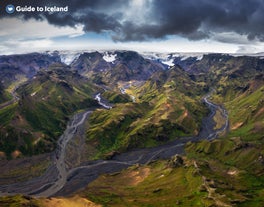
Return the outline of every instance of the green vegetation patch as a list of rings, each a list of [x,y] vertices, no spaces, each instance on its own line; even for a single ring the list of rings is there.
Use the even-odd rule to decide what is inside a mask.
[[[0,147],[6,154],[12,153],[12,150],[19,150],[24,155],[31,155],[51,151],[55,148],[57,140],[64,130],[69,117],[79,110],[86,109],[90,107],[98,106],[98,102],[93,99],[93,95],[97,90],[97,86],[95,86],[85,78],[80,76],[78,73],[70,70],[65,65],[55,64],[46,70],[40,70],[34,78],[17,89],[17,92],[20,98],[18,103],[8,106],[0,110],[1,126],[3,124],[7,128],[0,128],[0,136],[3,137]],[[12,131],[12,133],[8,133],[7,130]]]
[[[186,146],[186,150],[188,157],[197,160],[199,167],[200,165],[201,173],[209,180],[211,180],[213,186],[220,195],[222,195],[229,200],[228,202],[234,206],[246,206],[246,204],[252,203],[257,206],[263,205],[264,201],[261,197],[264,184],[264,164],[262,145],[247,143],[237,136],[232,138],[226,138],[209,142],[210,141],[204,141],[197,143],[190,143]]]
[[[0,197],[0,206],[3,207],[41,207],[40,202],[33,198],[25,196],[19,195],[15,196],[10,196]]]
[[[111,110],[97,110],[90,116],[89,123],[89,128],[87,131],[87,143],[96,147],[98,151],[96,158],[114,151],[124,151],[132,148],[151,147],[159,145],[183,136],[197,135],[201,125],[201,120],[207,113],[206,107],[202,104],[201,95],[204,88],[196,85],[196,83],[191,80],[185,72],[178,68],[166,72],[154,74],[152,78],[142,85],[131,89],[137,98],[137,103],[116,104]],[[116,97],[113,92],[105,92],[105,97],[109,98]]]
[[[1,122],[0,125],[1,127],[5,126],[11,121],[15,114],[15,112],[17,108],[17,103],[15,103],[13,104],[8,106],[3,108],[4,109],[0,109],[0,118]]]
[[[125,94],[123,94],[115,92],[110,91],[106,91],[101,95],[111,103],[126,103],[131,102],[131,97],[130,99],[129,95]]]
[[[203,182],[202,177],[198,175],[194,166],[192,165],[186,165],[178,167],[169,167],[167,161],[157,161],[148,166],[134,166],[117,174],[100,176],[100,177],[89,185],[85,190],[80,193],[82,197],[86,197],[91,200],[104,206],[158,206],[156,207],[165,206],[171,207],[174,206],[210,206],[211,201],[207,197],[207,192],[202,191],[201,188]]]

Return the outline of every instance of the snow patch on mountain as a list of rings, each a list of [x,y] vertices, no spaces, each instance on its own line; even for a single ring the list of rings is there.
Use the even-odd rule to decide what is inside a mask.
[[[181,57],[181,61],[187,60],[189,58],[196,58],[197,62],[198,61],[202,60],[203,56],[203,54],[197,53],[188,53],[184,54],[181,54],[180,57]]]
[[[156,53],[146,52],[141,54],[144,58],[152,60],[157,60],[161,62],[163,64],[171,67],[175,65],[174,62],[174,60],[175,56],[171,54],[163,53]]]
[[[204,55],[203,53],[158,53],[144,52],[146,53],[142,53],[143,57],[148,59],[155,60],[159,60],[164,64],[170,66],[174,66],[174,62],[175,58],[180,58],[181,61],[187,60],[189,58],[196,58],[197,61],[203,60],[202,59]]]
[[[191,56],[182,56],[180,60],[183,61],[189,58]]]
[[[112,62],[112,63],[116,60],[116,56],[118,55],[114,54],[110,54],[107,52],[105,52],[103,58],[106,62]]]
[[[68,65],[69,65],[82,54],[82,52],[74,51],[76,52],[65,51],[65,52],[63,51],[59,53],[61,59],[61,63],[62,62]]]
[[[174,59],[173,58],[169,58],[165,60],[161,60],[162,63],[171,67],[175,65],[174,63]]]
[[[203,59],[203,55],[199,55],[201,56],[197,56],[196,59],[198,61],[202,60]]]

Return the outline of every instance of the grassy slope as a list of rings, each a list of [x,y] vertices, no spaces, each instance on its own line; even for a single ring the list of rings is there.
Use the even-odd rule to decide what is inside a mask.
[[[213,69],[209,77],[215,80],[214,85],[216,92],[213,97],[215,102],[223,103],[229,113],[230,125],[230,131],[228,135],[213,141],[204,141],[197,143],[190,143],[186,146],[187,160],[195,162],[194,167],[197,170],[192,178],[196,182],[187,180],[187,182],[185,177],[181,177],[181,171],[184,171],[184,175],[188,176],[188,171],[191,167],[181,167],[177,168],[177,174],[173,174],[174,181],[165,173],[167,170],[165,166],[161,171],[164,179],[162,182],[156,172],[155,164],[125,170],[120,174],[102,176],[87,187],[83,196],[87,197],[106,206],[198,206],[264,206],[264,201],[263,197],[264,193],[264,144],[263,140],[264,112],[263,104],[264,96],[264,88],[262,72],[251,68],[245,68],[246,63],[241,58],[236,66],[232,59],[228,63],[231,68],[226,67],[222,69],[222,74],[219,73],[219,68]],[[188,194],[188,188],[180,183],[176,182],[178,177],[180,182],[191,183],[193,194],[186,199],[184,194]],[[148,89],[144,91],[146,100],[152,100],[155,89],[150,94]],[[149,169],[149,175],[144,177],[141,172],[144,168]],[[132,180],[138,179],[141,181],[135,185],[131,185]],[[179,186],[179,190],[173,189],[174,186]],[[179,199],[177,192],[182,193]],[[150,83],[149,88],[154,86]],[[194,186],[193,183],[199,183]],[[166,185],[162,185],[164,181]],[[166,186],[166,190],[162,188]]]
[[[111,103],[126,103],[131,102],[131,98],[128,96],[130,95],[118,93],[113,91],[106,91],[101,95]]]
[[[68,70],[61,65],[53,65],[49,71],[42,71],[38,73],[34,79],[19,88],[18,92],[21,97],[19,102],[0,110],[1,125],[0,130],[1,142],[0,147],[0,151],[4,151],[10,158],[12,152],[15,150],[21,151],[23,155],[28,155],[50,151],[54,149],[57,139],[63,131],[66,125],[69,116],[78,110],[93,106],[97,104],[92,97],[95,87],[85,79],[80,77],[77,73],[72,72]]]
[[[2,88],[0,84],[0,104],[3,103],[4,103],[12,98],[11,97],[6,91],[5,91],[3,87]]]
[[[228,76],[223,75],[216,85],[216,92],[213,97],[215,102],[223,103],[229,114],[230,130],[227,136],[211,142],[205,141],[198,143],[189,144],[186,150],[189,157],[196,159],[201,167],[201,173],[214,182],[214,187],[218,193],[224,196],[222,200],[233,206],[264,206],[264,201],[263,197],[264,193],[264,144],[263,140],[264,122],[264,110],[263,106],[264,94],[264,84],[262,71],[255,71],[251,68],[244,69],[238,68],[237,70],[233,69]],[[239,70],[240,76],[232,76],[238,73]]]
[[[263,129],[264,123],[263,96],[263,80],[253,74],[253,78],[242,75],[237,79],[226,82],[220,79],[218,87],[214,96],[214,100],[224,104],[229,113],[230,125],[230,131],[228,136],[212,141],[203,141],[199,143],[189,143],[186,148],[187,156],[187,160],[191,160],[196,163],[196,173],[192,174],[193,181],[188,180],[184,177],[180,177],[183,170],[187,177],[189,168],[183,167],[176,168],[177,174],[172,174],[175,181],[165,173],[168,169],[165,167],[160,171],[156,171],[155,164],[148,166],[125,170],[121,174],[102,176],[87,187],[84,195],[106,206],[121,206],[125,205],[130,206],[204,206],[264,206],[264,201],[263,197],[264,193],[264,156]],[[178,181],[188,183],[192,188],[192,194],[185,200],[185,195],[189,192],[187,187]],[[140,172],[145,168],[149,169],[149,175],[145,177]],[[136,179],[142,180],[138,184],[134,185],[129,184]],[[163,182],[159,179],[162,171],[162,175]],[[179,191],[183,194],[177,198]],[[180,190],[173,189],[176,185]],[[199,183],[194,186],[193,183]],[[166,185],[162,185],[164,181]]]
[[[100,176],[97,180],[93,182],[83,191],[77,194],[83,197],[87,198],[104,206],[154,206],[160,207],[163,206],[167,206],[171,207],[176,206],[208,206],[212,202],[206,197],[207,193],[201,187],[203,183],[202,177],[198,174],[196,169],[190,160],[186,160],[184,165],[176,167],[170,166],[169,161],[161,161],[155,162],[147,166],[134,166],[116,174]]]
[[[188,156],[195,159],[201,167],[201,173],[214,183],[213,187],[215,188],[217,192],[223,196],[221,200],[235,206],[263,206],[264,203],[263,194],[264,185],[263,146],[250,144],[243,142],[238,136],[233,138],[225,138],[211,142],[205,141],[195,144],[189,144],[186,149]]]
[[[194,95],[202,91],[194,82],[190,81],[188,77],[178,68],[177,69],[162,73],[158,74],[148,81],[141,87],[134,90],[137,97],[137,103],[130,103],[118,104],[110,110],[96,110],[91,116],[89,120],[90,126],[87,132],[87,143],[98,150],[96,157],[101,156],[113,151],[123,151],[131,148],[140,147],[148,147],[157,145],[181,136],[197,134],[200,127],[200,122],[206,111],[200,100],[200,96]],[[159,76],[159,81],[154,80]]]
[[[44,199],[46,198],[39,199],[33,198],[26,196],[16,195],[18,196],[14,196],[0,197],[0,206],[3,207],[74,207],[98,207],[102,206],[94,203],[84,198],[83,198],[76,196],[68,198],[56,198]]]

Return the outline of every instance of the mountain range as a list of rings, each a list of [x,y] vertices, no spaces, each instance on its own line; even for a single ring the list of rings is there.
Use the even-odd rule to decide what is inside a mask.
[[[162,206],[263,206],[264,182],[264,153],[263,149],[264,113],[264,55],[201,54],[164,54],[146,53],[142,54],[132,51],[80,52],[56,51],[52,52],[0,56],[0,154],[4,169],[9,167],[12,174],[20,170],[12,163],[25,159],[41,159],[36,157],[49,153],[47,166],[51,166],[53,153],[58,146],[58,140],[65,130],[73,115],[88,110],[92,111],[79,134],[75,143],[69,143],[72,148],[66,149],[66,153],[72,154],[79,142],[83,143],[83,154],[77,163],[70,155],[67,161],[69,170],[91,160],[112,160],[118,155],[135,150],[155,147],[196,136],[198,141],[185,143],[183,153],[167,159],[156,159],[144,165],[134,165],[117,173],[102,175],[96,178],[83,189],[66,198],[40,199],[23,196],[9,196],[0,198],[0,206],[23,203],[26,205],[45,206],[66,202],[86,203],[92,202],[96,205],[111,206]],[[213,125],[215,131],[227,123],[226,130],[221,132],[216,139],[207,140],[201,132],[205,126]],[[208,96],[211,103],[219,108],[211,115],[214,123],[204,124],[210,112],[204,98]],[[0,177],[0,184],[13,183],[7,173]],[[99,94],[102,102],[112,106],[105,110],[95,98]],[[39,164],[33,164],[29,167],[40,171]],[[28,180],[34,175],[26,174],[22,180]]]

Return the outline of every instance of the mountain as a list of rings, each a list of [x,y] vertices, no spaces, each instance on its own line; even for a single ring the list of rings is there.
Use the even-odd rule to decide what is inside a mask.
[[[0,104],[3,103],[9,99],[10,99],[9,94],[6,92],[4,87],[2,83],[0,83]]]
[[[93,106],[97,106],[97,102],[93,98],[93,94],[99,89],[86,79],[62,64],[54,64],[43,70],[39,70],[34,77],[25,83],[17,89],[17,93],[20,98],[18,101],[0,109],[0,116],[1,120],[0,135],[1,136],[0,151],[4,152],[9,158],[13,152],[17,150],[24,155],[29,155],[52,151],[55,149],[56,141],[62,133],[65,128],[70,115],[74,113],[78,110]]]
[[[236,57],[224,54],[211,54],[203,56],[201,60],[189,58],[177,62],[181,67],[174,68],[169,72],[155,74],[142,86],[134,90],[140,100],[151,102],[158,108],[160,102],[156,100],[157,95],[161,96],[167,93],[161,89],[174,79],[173,91],[177,91],[179,97],[185,97],[179,94],[184,93],[193,98],[196,95],[203,94],[211,88],[213,101],[224,106],[228,112],[229,124],[229,132],[212,141],[205,140],[197,143],[189,143],[186,147],[186,157],[182,157],[183,162],[179,162],[179,158],[173,158],[167,161],[158,161],[146,166],[138,166],[132,167],[119,173],[101,176],[77,194],[82,197],[103,205],[112,206],[118,206],[123,204],[141,206],[148,205],[155,206],[166,205],[189,206],[193,205],[198,206],[263,206],[264,202],[262,198],[264,183],[263,125],[264,116],[263,103],[264,94],[263,65],[263,59],[258,57],[240,56]],[[217,113],[214,120],[221,121]],[[139,122],[138,126],[144,126],[143,122]],[[161,115],[155,111],[157,118]],[[150,135],[154,129],[150,132],[143,130]],[[176,161],[176,165],[169,164]],[[180,98],[186,104],[186,100]],[[193,105],[189,109],[194,109]],[[201,112],[201,108],[196,109]]]
[[[228,111],[229,119],[229,133],[221,138],[211,142],[205,141],[194,144],[189,144],[186,148],[187,155],[192,159],[196,160],[198,166],[200,166],[200,173],[205,176],[207,180],[215,191],[211,193],[211,197],[226,205],[233,206],[262,206],[264,203],[262,196],[264,184],[263,149],[264,111],[263,107],[264,91],[264,74],[263,59],[256,57],[235,57],[227,56],[223,57],[214,55],[210,63],[208,56],[203,64],[209,64],[207,73],[210,78],[210,84],[215,90],[212,97],[214,102],[223,104]]]
[[[129,51],[111,51],[107,52],[87,52],[73,55],[69,65],[58,63],[40,70],[30,79],[19,87],[16,91],[20,99],[0,109],[1,126],[0,130],[2,151],[11,158],[15,151],[27,155],[53,151],[57,139],[63,131],[70,116],[79,110],[95,106],[85,125],[87,155],[89,162],[81,163],[78,169],[72,171],[66,180],[66,185],[78,186],[78,182],[90,184],[65,198],[40,199],[24,196],[4,197],[0,198],[0,205],[19,204],[23,203],[38,206],[60,205],[57,203],[85,204],[109,206],[239,206],[263,206],[264,173],[264,144],[263,140],[264,120],[264,58],[257,56],[248,56],[221,54],[185,54],[143,55]],[[227,130],[220,133],[217,139],[207,140],[201,134],[198,141],[186,143],[183,154],[164,159],[159,158],[161,150],[155,151],[149,162],[143,165],[132,162],[125,155],[134,155],[142,149],[165,144],[173,140],[179,142],[191,136],[196,137],[201,128],[203,119],[209,112],[202,100],[205,96],[225,112],[225,116],[218,109],[212,116],[215,123],[209,123],[216,129],[226,121],[224,117],[228,117]],[[98,165],[107,172],[111,172],[109,165],[124,164],[121,159],[116,159],[119,155],[130,161],[125,162],[126,168],[119,172],[97,176]],[[101,92],[102,100],[106,103],[111,102],[112,109],[99,108],[93,97],[97,92]],[[67,162],[71,162],[73,152],[67,158]],[[138,159],[145,156],[145,150]],[[70,163],[73,167],[76,163]]]
[[[153,103],[158,109],[159,103],[157,97],[167,93],[163,88],[167,85],[173,88],[169,93],[170,95],[174,91],[178,93],[176,97],[181,97],[181,103],[188,103],[182,94],[186,94],[193,99],[211,88],[211,100],[225,107],[228,113],[229,123],[229,130],[227,134],[222,134],[220,138],[210,141],[206,140],[187,144],[185,148],[186,156],[175,156],[168,160],[155,161],[147,165],[139,165],[133,166],[119,173],[103,175],[91,183],[83,190],[75,194],[102,205],[111,206],[119,206],[125,204],[129,206],[159,206],[164,205],[171,206],[175,205],[180,206],[263,206],[264,170],[263,134],[264,118],[263,102],[264,94],[264,74],[263,59],[256,57],[235,57],[224,54],[205,55],[201,60],[190,59],[188,64],[182,63],[180,67],[173,68],[165,72],[155,74],[142,86],[138,88],[134,92],[140,100]],[[155,131],[155,126],[152,130],[147,132],[140,140]],[[217,122],[221,122],[219,115],[215,113],[214,118]],[[192,105],[188,110],[190,114],[196,105]],[[156,119],[162,115],[155,111]],[[138,126],[144,126],[143,122],[139,122]],[[201,112],[202,107],[196,109]],[[174,102],[174,106],[180,106]],[[169,128],[168,133],[173,130]]]
[[[90,78],[96,82],[100,84],[114,84],[118,81],[127,81],[135,79],[138,80],[145,80],[149,78],[154,72],[164,70],[163,65],[154,61],[144,58],[139,54],[135,52],[131,51],[113,51],[115,52],[98,53],[100,52],[83,53],[76,59],[71,63],[71,68],[78,70],[80,74]]]
[[[197,135],[201,126],[202,117],[208,112],[201,101],[201,97],[205,92],[206,89],[193,81],[191,79],[185,71],[178,67],[174,67],[167,71],[156,72],[141,86],[135,88],[133,92],[136,98],[136,103],[123,103],[117,104],[110,110],[97,110],[90,116],[89,123],[89,128],[87,131],[87,141],[89,145],[96,149],[98,156],[106,155],[115,151],[125,151],[134,148],[139,148],[156,146],[182,136]],[[117,131],[111,129],[119,129]]]
[[[4,56],[0,56],[0,75],[1,83],[6,87],[7,87],[13,82],[18,80],[20,75],[28,78],[32,77],[37,73],[39,69],[43,68],[47,68],[50,65],[57,62],[61,62],[59,55],[56,53],[49,54],[43,53],[28,53],[30,54],[12,55]]]

